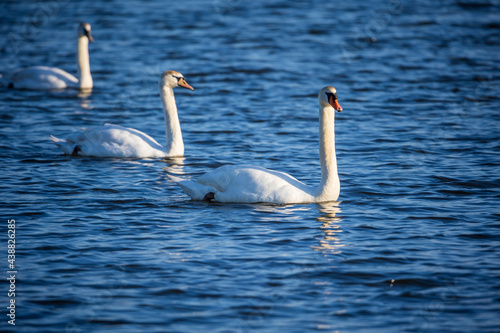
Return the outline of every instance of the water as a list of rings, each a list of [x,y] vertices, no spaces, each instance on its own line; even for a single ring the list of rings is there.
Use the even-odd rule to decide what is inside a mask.
[[[0,136],[2,216],[2,271],[7,272],[7,219],[16,219],[16,327],[7,324],[8,284],[3,284],[0,329],[29,332],[499,332],[500,328],[499,232],[500,96],[500,2],[491,0],[449,1],[366,1],[362,4],[328,1],[125,1],[2,1],[0,32],[1,71],[29,65],[53,65],[75,73],[75,29],[81,20],[91,22],[95,41],[89,48],[95,88],[88,97],[72,91],[48,92],[0,90]],[[225,163],[250,163],[286,172],[313,186],[319,183],[317,93],[324,85],[335,85],[344,112],[337,114],[336,134],[341,190],[339,203],[282,206],[209,204],[192,201],[165,176],[167,171],[194,178]],[[48,139],[49,135],[64,137],[79,129],[108,122],[138,128],[164,143],[164,121],[157,89],[158,74],[171,69],[182,72],[196,91],[175,90],[186,149],[185,160],[72,158],[62,155]]]

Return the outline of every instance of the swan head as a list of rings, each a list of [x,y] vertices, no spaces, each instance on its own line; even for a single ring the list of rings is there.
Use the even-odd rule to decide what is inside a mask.
[[[182,74],[176,71],[175,71],[169,70],[171,71],[166,71],[161,75],[159,83],[160,87],[162,87],[166,86],[172,88],[179,87],[177,86],[182,87],[194,91],[194,88],[189,85]]]
[[[325,107],[333,107],[336,111],[340,112],[343,110],[339,103],[338,104],[338,100],[335,87],[328,86],[323,88],[320,92],[318,96],[319,104]]]
[[[78,37],[87,37],[90,42],[93,42],[94,40],[91,34],[91,26],[90,24],[86,22],[83,22],[79,24],[78,29]]]

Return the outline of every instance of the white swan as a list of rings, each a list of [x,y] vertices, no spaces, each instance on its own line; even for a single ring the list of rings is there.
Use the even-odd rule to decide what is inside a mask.
[[[151,137],[141,131],[116,125],[108,124],[98,127],[87,129],[81,132],[74,133],[65,139],[59,139],[53,136],[49,137],[64,153],[76,156],[111,157],[124,158],[153,158],[176,157],[183,156],[184,152],[184,147],[180,125],[173,90],[173,88],[178,86],[194,90],[186,81],[181,73],[174,71],[166,71],[161,76],[159,82],[160,94],[163,106],[166,126],[166,148],[161,145]]]
[[[24,68],[18,69],[0,78],[0,86],[18,89],[43,90],[63,89],[67,88],[90,89],[94,86],[90,71],[88,45],[89,41],[93,43],[93,38],[91,34],[91,27],[89,23],[82,22],[78,27],[77,62],[79,79],[63,70],[54,67],[38,66]]]
[[[259,202],[280,204],[324,202],[337,200],[340,190],[335,148],[334,117],[335,110],[340,112],[342,109],[338,102],[335,88],[329,86],[322,89],[318,95],[319,105],[319,147],[321,167],[321,184],[317,187],[308,186],[287,174],[259,167],[243,165],[238,166],[228,165],[220,167],[204,175],[196,181],[185,180],[175,176],[169,175],[170,179],[177,183],[183,190],[188,195],[194,200],[213,200],[219,202],[246,203],[255,203]]]

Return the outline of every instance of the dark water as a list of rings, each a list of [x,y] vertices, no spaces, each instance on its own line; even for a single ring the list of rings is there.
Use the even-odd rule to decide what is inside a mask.
[[[78,21],[91,22],[95,41],[89,48],[95,88],[90,96],[79,96],[74,91],[44,92],[0,90],[1,230],[2,275],[7,276],[7,219],[16,219],[16,327],[7,324],[8,284],[2,286],[0,329],[28,332],[500,332],[500,113],[500,2],[487,0],[439,1],[366,1],[359,3],[332,1],[105,1],[3,1],[0,5],[0,72],[26,65],[51,65],[75,73],[75,32]],[[312,186],[319,183],[317,93],[324,85],[335,85],[344,111],[337,115],[336,130],[341,192],[339,203],[282,206],[209,204],[190,201],[165,175],[165,170],[195,177],[225,163],[250,163],[289,173]],[[158,74],[171,69],[182,72],[196,91],[175,91],[186,148],[185,160],[69,158],[48,141],[49,134],[63,137],[80,128],[108,122],[138,128],[164,143],[164,122],[157,90]]]

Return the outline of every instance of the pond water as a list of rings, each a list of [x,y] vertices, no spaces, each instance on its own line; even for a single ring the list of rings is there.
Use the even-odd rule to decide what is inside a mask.
[[[500,2],[491,0],[429,1],[368,0],[361,4],[332,1],[243,1],[239,0],[133,1],[45,1],[3,1],[0,5],[0,73],[28,65],[56,66],[75,74],[76,28],[80,20],[91,23],[95,42],[90,45],[91,69],[95,86],[90,95],[69,91],[38,92],[0,89],[1,223],[2,270],[7,278],[7,220],[16,220],[16,327],[8,324],[8,284],[3,284],[0,329],[22,332],[498,332],[500,328],[500,112]],[[319,184],[317,92],[325,85],[335,85],[344,112],[336,114],[336,142],[341,188],[339,202],[303,205],[222,204],[191,201],[165,174],[171,172],[193,179],[221,165],[248,163],[286,172],[309,185]],[[164,144],[164,121],[156,82],[164,70],[179,70],[196,91],[175,90],[186,152],[183,159],[115,159],[75,158],[63,155],[49,140],[49,135],[64,137],[81,128],[111,123],[138,128]]]

